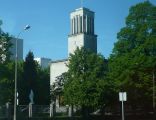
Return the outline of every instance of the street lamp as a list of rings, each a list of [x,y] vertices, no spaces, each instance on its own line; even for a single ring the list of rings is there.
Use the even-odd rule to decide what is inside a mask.
[[[18,51],[18,46],[17,41],[22,32],[24,32],[24,31],[29,29],[30,27],[31,26],[27,25],[24,27],[25,28],[21,30],[17,36],[17,38],[15,38],[15,85],[14,98],[14,119],[12,120],[16,120],[16,113],[17,99],[17,64],[18,56],[17,49]]]
[[[155,105],[156,107],[155,98],[155,71],[153,69],[153,113],[155,118]]]
[[[155,95],[156,94],[155,89],[155,64],[153,67],[152,80],[153,78],[153,116],[154,120],[156,116],[156,108]],[[152,57],[154,57],[154,44],[153,47],[153,52]]]

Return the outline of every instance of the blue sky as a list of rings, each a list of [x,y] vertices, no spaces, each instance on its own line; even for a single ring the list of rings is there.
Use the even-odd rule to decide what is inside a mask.
[[[67,40],[70,29],[70,22],[69,15],[74,9],[79,8],[81,4],[80,0],[0,0],[0,18],[3,22],[2,28],[5,32],[9,32],[12,35],[17,36],[23,27],[27,24],[31,24],[31,29],[21,34],[20,38],[24,39],[24,58],[29,50],[33,51],[35,57],[45,57],[50,58],[54,60],[67,58]],[[84,0],[83,6],[86,7],[95,12],[95,32],[98,36],[98,52],[105,56],[107,58],[111,54],[113,47],[114,43],[117,41],[116,36],[122,27],[124,27],[125,19],[128,14],[129,8],[137,3],[145,1],[146,0]],[[151,2],[156,5],[156,0],[150,0]]]

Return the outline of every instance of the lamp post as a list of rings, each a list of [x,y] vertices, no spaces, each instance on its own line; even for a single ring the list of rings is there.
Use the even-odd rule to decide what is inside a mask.
[[[153,69],[153,110],[155,115],[155,104],[156,106],[155,99],[155,72],[154,74],[155,71]]]
[[[156,116],[156,106],[155,97],[156,93],[155,88],[155,66],[153,66],[153,71],[152,75],[153,83],[153,117],[155,120]],[[153,54],[153,56],[154,56],[154,55]]]
[[[17,38],[15,38],[15,84],[14,97],[14,116],[13,120],[16,120],[16,114],[17,100],[17,67],[18,53],[17,54],[18,47],[17,40],[23,31],[24,32],[26,30],[27,30],[31,27],[28,25],[26,25],[23,30],[21,30],[17,36]]]

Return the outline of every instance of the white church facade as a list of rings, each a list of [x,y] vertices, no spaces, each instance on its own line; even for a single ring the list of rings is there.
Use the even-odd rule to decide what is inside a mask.
[[[68,58],[71,53],[72,55],[78,46],[80,48],[83,47],[92,51],[96,53],[97,53],[97,35],[95,35],[94,30],[94,23],[95,13],[92,11],[88,9],[83,7],[84,8],[79,8],[72,12],[71,11],[70,18],[70,24],[71,22],[70,29],[70,33],[68,36]],[[68,59],[64,59],[62,60],[52,61],[50,65],[50,85],[51,85],[55,82],[57,77],[61,75],[63,73],[68,71],[67,65],[68,63]]]

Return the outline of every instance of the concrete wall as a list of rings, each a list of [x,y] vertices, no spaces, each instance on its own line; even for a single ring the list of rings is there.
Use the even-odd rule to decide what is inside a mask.
[[[81,47],[85,47],[85,48],[90,50],[96,53],[97,53],[97,36],[95,35],[79,34],[74,34],[76,35],[70,35],[68,38],[68,58],[71,52],[72,55],[78,46],[80,49]]]
[[[75,34],[77,35],[72,35],[68,37],[68,58],[71,52],[72,55],[78,46],[79,48],[83,46],[84,46],[84,34]]]
[[[68,71],[68,69],[66,65],[68,62],[67,60],[60,60],[58,61],[52,61],[50,65],[50,85],[51,85],[55,82],[56,78],[57,77],[61,75],[63,73]]]

